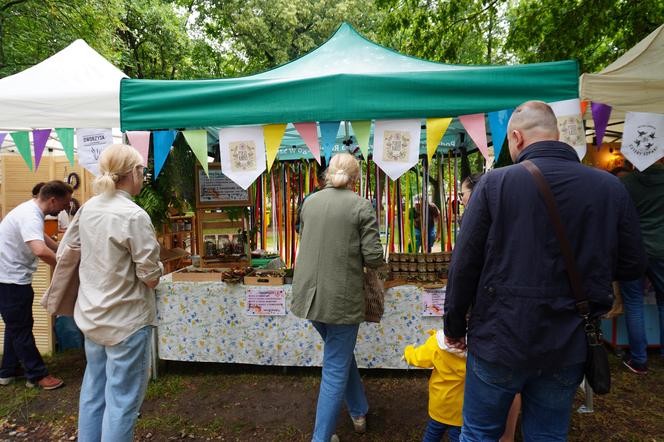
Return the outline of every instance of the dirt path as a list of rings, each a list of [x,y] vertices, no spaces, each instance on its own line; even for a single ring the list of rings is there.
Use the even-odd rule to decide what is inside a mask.
[[[310,441],[320,376],[319,369],[280,368],[217,364],[179,363],[162,363],[160,380],[150,384],[136,432],[137,440],[164,441],[174,440],[277,441]],[[664,441],[664,364],[656,360],[648,377],[638,377],[622,369],[617,358],[612,358],[614,387],[611,395],[595,398],[596,413],[588,415],[573,413],[570,441]],[[48,363],[53,373],[64,378],[67,384],[65,388],[49,392],[28,390],[21,384],[0,388],[0,440],[75,440],[78,397],[84,366],[82,352],[71,352],[54,358]],[[402,371],[370,370],[362,373],[371,409],[368,417],[369,431],[364,437],[354,434],[346,412],[342,411],[337,432],[342,441],[420,441],[427,417],[427,371]],[[579,393],[575,407],[580,406],[582,397]]]

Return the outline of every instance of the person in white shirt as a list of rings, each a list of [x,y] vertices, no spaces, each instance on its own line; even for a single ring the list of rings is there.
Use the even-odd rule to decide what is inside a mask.
[[[96,196],[90,199],[77,213],[68,228],[58,250],[59,257],[67,246],[80,246],[81,257],[79,270],[80,284],[74,315],[75,322],[84,335],[87,364],[80,394],[78,440],[84,442],[105,440],[117,442],[132,441],[135,422],[147,388],[151,330],[156,321],[155,288],[163,271],[159,258],[160,249],[153,226],[147,213],[131,199],[141,191],[144,178],[143,159],[135,149],[126,145],[112,145],[103,152],[99,161],[100,176],[96,179],[94,185]]]
[[[21,204],[8,213],[0,224],[0,310],[5,326],[3,357],[0,369],[0,385],[8,385],[16,379],[21,363],[23,366],[28,386],[50,390],[63,386],[62,380],[49,375],[43,360],[36,346],[32,329],[33,323],[32,306],[34,298],[34,292],[32,288],[32,275],[37,270],[38,258],[54,267],[56,262],[55,252],[45,244],[44,219],[46,215],[56,215],[65,207],[69,206],[73,191],[71,187],[62,181],[50,181],[42,186],[37,197]]]

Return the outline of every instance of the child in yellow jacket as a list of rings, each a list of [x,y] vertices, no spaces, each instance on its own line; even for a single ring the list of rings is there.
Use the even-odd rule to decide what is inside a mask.
[[[458,442],[462,424],[462,413],[466,367],[466,352],[446,346],[443,330],[436,331],[432,330],[428,333],[431,335],[425,344],[416,348],[411,345],[406,347],[404,353],[404,358],[410,365],[425,368],[433,368],[429,382],[429,400],[428,409],[430,418],[424,435],[423,442],[440,442],[446,430],[450,442]]]

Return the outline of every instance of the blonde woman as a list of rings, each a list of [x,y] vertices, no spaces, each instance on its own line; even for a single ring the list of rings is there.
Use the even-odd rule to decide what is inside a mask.
[[[142,188],[144,173],[141,155],[133,148],[126,145],[112,145],[103,152],[99,161],[100,176],[94,181],[95,196],[83,206],[68,228],[59,250],[66,244],[81,246],[81,261],[79,270],[80,286],[74,314],[76,323],[84,335],[87,364],[80,394],[78,441],[83,442],[109,441],[116,442],[132,441],[134,426],[148,381],[149,345],[152,327],[156,314],[154,290],[162,273],[159,257],[160,250],[151,221],[146,212],[133,202],[132,197],[138,194]]]
[[[294,272],[292,310],[295,315],[310,320],[324,341],[322,377],[318,401],[313,441],[320,442],[329,442],[334,432],[341,404],[345,401],[357,433],[365,431],[368,405],[354,355],[354,351],[359,325],[364,319],[363,266],[378,267],[383,263],[383,254],[376,217],[370,202],[353,192],[360,173],[359,164],[353,156],[345,152],[333,157],[327,170],[325,187],[307,198],[303,205],[300,223],[301,243]]]

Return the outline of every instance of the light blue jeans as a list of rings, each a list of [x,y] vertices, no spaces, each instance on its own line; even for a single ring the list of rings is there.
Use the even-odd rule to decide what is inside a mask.
[[[639,279],[631,281],[620,282],[621,295],[622,295],[625,314],[625,319],[630,349],[630,357],[634,363],[645,366],[647,362],[647,350],[648,342],[646,333],[644,313],[644,279]],[[649,264],[646,274],[655,289],[658,311],[660,334],[660,348],[662,356],[664,356],[664,259],[649,258]]]
[[[460,438],[462,442],[498,441],[504,432],[508,413],[516,393],[522,392],[522,426],[523,440],[531,442],[566,442],[572,405],[576,391],[583,378],[584,363],[564,367],[541,370],[530,368],[514,369],[477,358],[468,352],[463,410],[463,425]]]
[[[313,321],[312,324],[324,340],[324,350],[322,376],[316,412],[316,420],[312,442],[328,442],[335,431],[340,408],[344,400],[351,416],[356,417],[365,416],[368,411],[368,404],[356,362],[354,354],[359,324],[348,325],[329,324]]]
[[[97,344],[86,337],[85,342],[85,350],[87,363],[80,394],[78,437],[78,442],[132,442],[134,427],[145,393],[148,381],[148,372],[150,357],[150,343],[152,327],[146,325],[117,345],[105,346]]]

